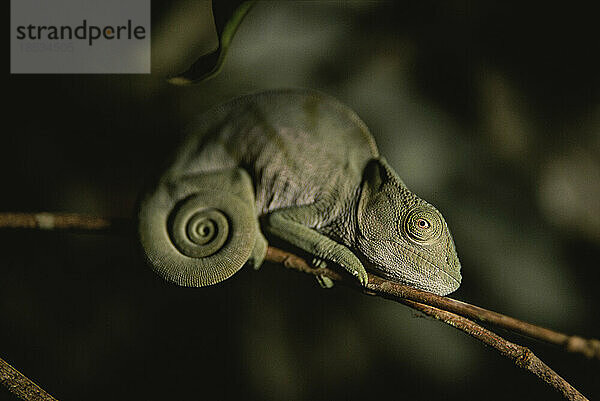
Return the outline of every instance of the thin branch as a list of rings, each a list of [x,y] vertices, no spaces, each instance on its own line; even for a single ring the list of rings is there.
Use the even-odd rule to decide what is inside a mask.
[[[573,335],[569,335],[539,326],[470,304],[447,297],[440,296],[408,286],[382,279],[372,275],[371,284],[377,283],[383,287],[385,291],[399,298],[406,299],[432,306],[487,324],[504,329],[561,347],[565,351],[582,354],[589,358],[600,359],[600,341],[596,339],[588,339]],[[133,231],[133,223],[127,219],[107,218],[68,213],[0,213],[0,228],[40,229],[49,230],[66,230],[123,234]]]
[[[449,298],[440,296],[387,280],[369,273],[369,283],[367,288],[359,287],[355,280],[349,279],[344,275],[332,269],[314,267],[298,256],[270,246],[267,251],[266,260],[283,265],[288,268],[314,275],[323,275],[371,295],[375,295],[401,303],[446,323],[466,333],[492,347],[504,356],[510,359],[518,366],[529,371],[562,394],[568,400],[587,400],[578,391],[538,358],[527,348],[508,341],[468,319],[475,320],[560,346],[567,351],[580,353],[590,357],[600,358],[600,341],[568,335],[541,327],[466,303]],[[0,213],[0,228],[32,228],[58,230],[71,230],[95,232],[132,232],[133,224],[125,219],[111,219],[72,214],[60,214],[40,213],[36,214],[16,213]]]
[[[370,279],[371,286],[377,284],[382,286],[383,291],[389,293],[398,298],[407,299],[441,309],[490,325],[504,329],[554,345],[561,347],[565,351],[582,354],[589,358],[600,359],[600,341],[596,339],[587,339],[579,336],[566,334],[539,326],[470,304],[447,297],[440,296],[408,286],[382,279],[373,275]],[[114,233],[121,234],[134,232],[132,220],[121,218],[107,218],[68,213],[0,213],[0,228],[10,228],[56,230],[68,230],[90,232]],[[266,258],[277,263],[279,261],[269,259],[269,255],[276,255],[271,252]]]
[[[40,387],[17,370],[1,358],[0,359],[0,382],[11,392],[21,399],[28,401],[57,401],[56,399],[47,393]]]
[[[566,351],[583,354],[587,357],[600,359],[600,341],[595,339],[587,339],[577,336],[572,336],[526,322],[492,311],[473,305],[447,297],[441,296],[405,285],[387,280],[369,273],[369,282],[368,289],[377,292],[382,296],[396,300],[405,299],[424,304],[457,314],[480,322],[485,323],[536,339],[562,347]],[[269,247],[266,259],[275,263],[294,264],[293,268],[311,274],[318,274],[311,265],[297,261],[298,257],[277,249]],[[342,280],[342,276],[337,272],[329,271],[332,280]]]
[[[600,341],[596,339],[586,339],[579,336],[569,335],[536,325],[477,306],[447,297],[444,297],[408,286],[385,280],[374,275],[370,285],[381,287],[381,292],[391,294],[398,298],[408,299],[455,313],[464,317],[511,331],[529,337],[559,346],[565,351],[583,354],[585,357],[600,359]]]
[[[528,348],[511,342],[491,331],[484,328],[468,319],[450,312],[439,309],[434,307],[403,299],[398,299],[398,301],[410,307],[456,328],[464,332],[487,345],[493,348],[502,355],[511,360],[519,367],[532,373],[548,385],[552,387],[562,395],[566,400],[588,400],[582,394],[541,360]]]
[[[451,312],[405,298],[395,289],[396,283],[388,281],[369,273],[369,284],[365,293],[396,301],[430,316],[466,333],[494,349],[502,355],[513,361],[517,366],[530,372],[563,395],[565,399],[573,401],[588,400],[583,395],[541,360],[528,348],[515,344],[488,330],[466,318]],[[316,268],[307,263],[304,259],[285,251],[269,246],[266,259],[272,262],[282,264],[287,268],[314,275],[322,275],[355,288],[361,289],[353,279],[349,279],[338,272],[327,268]]]
[[[117,233],[123,233],[129,231],[133,225],[130,219],[97,217],[82,214],[70,213],[52,213],[43,212],[39,213],[0,213],[0,228],[27,229],[54,230],[60,230],[84,232]]]

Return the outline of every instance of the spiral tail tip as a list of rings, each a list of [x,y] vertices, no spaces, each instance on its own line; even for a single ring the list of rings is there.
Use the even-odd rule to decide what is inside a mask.
[[[200,287],[218,283],[234,275],[248,260],[254,247],[258,225],[253,207],[235,195],[213,191],[200,191],[178,202],[172,207],[168,207],[168,196],[157,194],[142,204],[140,215],[140,239],[147,257],[154,271],[166,280],[181,286],[192,287]]]

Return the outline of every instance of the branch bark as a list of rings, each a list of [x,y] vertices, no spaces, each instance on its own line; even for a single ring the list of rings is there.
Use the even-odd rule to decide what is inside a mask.
[[[355,280],[328,268],[315,268],[298,256],[273,247],[268,247],[266,259],[275,263],[282,264],[287,268],[313,275],[324,275],[333,280],[358,289],[370,295],[375,295],[401,303],[447,324],[466,333],[476,339],[493,348],[502,355],[513,361],[517,366],[530,372],[562,394],[565,399],[574,401],[588,400],[583,395],[541,360],[528,348],[515,344],[464,317],[447,310],[443,310],[423,303],[417,302],[411,298],[422,298],[426,301],[430,300],[428,296],[432,294],[386,280],[369,273],[369,283],[366,290],[358,285]]]
[[[511,360],[519,367],[532,373],[548,385],[552,387],[562,395],[566,400],[586,400],[588,399],[535,355],[531,350],[526,347],[513,343],[467,319],[453,313],[415,302],[403,299],[397,301],[456,328],[464,332],[491,347],[505,357]]]
[[[573,335],[569,335],[520,320],[483,308],[450,298],[440,296],[408,286],[382,279],[377,276],[370,275],[370,283],[378,283],[387,292],[398,298],[407,299],[441,309],[446,310],[479,322],[490,325],[561,347],[565,351],[581,354],[589,358],[600,359],[600,341],[596,339],[588,339]],[[133,223],[129,219],[96,217],[70,213],[0,213],[0,228],[60,230],[83,232],[98,232],[116,234],[134,233]],[[267,256],[267,260],[279,261],[268,259],[276,254],[272,253]]]
[[[56,399],[46,392],[34,382],[25,376],[1,358],[0,359],[0,382],[10,391],[22,400],[31,401],[57,401]]]
[[[41,212],[39,213],[0,213],[0,228],[25,229],[56,230],[61,230],[83,232],[92,232],[120,234],[125,233],[133,229],[133,225],[130,219],[116,218],[106,218],[74,213],[53,213]]]
[[[449,298],[440,296],[381,278],[369,273],[369,285],[365,288],[359,286],[356,281],[337,271],[327,268],[315,268],[299,256],[270,246],[267,251],[266,260],[300,272],[316,275],[322,275],[370,295],[375,295],[401,303],[454,327],[477,339],[511,360],[518,366],[529,371],[559,392],[568,400],[586,400],[586,398],[542,361],[527,348],[513,343],[470,320],[475,320],[562,347],[566,351],[579,353],[591,358],[600,358],[600,341],[565,334],[535,325],[473,305]],[[24,213],[0,213],[0,228],[8,228],[62,230],[115,233],[133,232],[133,223],[125,219],[112,219],[74,214]]]

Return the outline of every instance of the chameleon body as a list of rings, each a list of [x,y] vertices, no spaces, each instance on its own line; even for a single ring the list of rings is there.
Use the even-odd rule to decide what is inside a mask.
[[[434,207],[411,192],[379,153],[374,140],[366,126],[354,112],[331,97],[314,91],[298,90],[281,90],[243,96],[204,113],[168,168],[141,200],[139,212],[139,234],[146,256],[155,271],[168,280],[184,286],[202,286],[217,283],[231,276],[247,263],[258,269],[264,258],[268,244],[264,236],[280,239],[312,255],[317,266],[333,263],[344,268],[363,284],[367,283],[366,269],[391,279],[442,295],[452,292],[461,284],[460,266],[453,240],[443,217]]]

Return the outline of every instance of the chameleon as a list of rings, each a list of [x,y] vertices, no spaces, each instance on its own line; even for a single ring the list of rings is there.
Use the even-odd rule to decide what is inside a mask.
[[[314,90],[289,89],[268,91],[242,96],[215,107],[202,114],[166,169],[142,195],[138,211],[138,229],[140,241],[147,260],[154,271],[165,279],[181,286],[200,287],[218,283],[230,277],[246,265],[258,268],[264,262],[269,239],[283,242],[308,254],[317,268],[333,264],[344,269],[363,285],[368,283],[367,270],[386,278],[443,296],[457,289],[461,281],[460,264],[453,239],[443,216],[436,208],[410,191],[379,151],[368,128],[355,112],[332,97]],[[322,276],[318,282],[327,287],[332,283]]]

